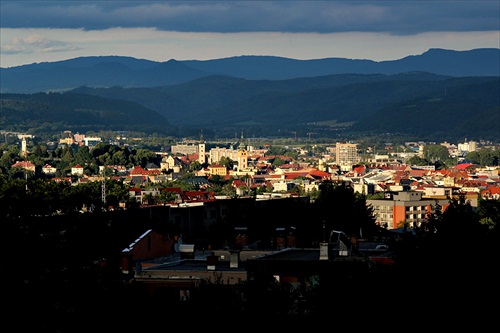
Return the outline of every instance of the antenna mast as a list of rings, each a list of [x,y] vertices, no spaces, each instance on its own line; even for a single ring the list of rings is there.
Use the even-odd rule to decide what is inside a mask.
[[[104,166],[103,165],[102,178],[102,199],[103,207],[106,203],[106,193],[105,176],[105,171],[106,167]]]

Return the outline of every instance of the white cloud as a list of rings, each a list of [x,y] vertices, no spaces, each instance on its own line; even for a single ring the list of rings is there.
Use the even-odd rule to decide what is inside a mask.
[[[32,54],[34,55],[38,53],[62,52],[79,50],[78,48],[71,44],[58,40],[49,39],[37,34],[29,34],[24,37],[13,37],[5,43],[1,43],[1,53],[4,57],[15,56],[18,54]]]

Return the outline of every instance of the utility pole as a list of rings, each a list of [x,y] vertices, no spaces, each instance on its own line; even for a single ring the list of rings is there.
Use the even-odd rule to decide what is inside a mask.
[[[318,134],[314,132],[310,132],[308,133],[307,133],[309,140],[310,142],[311,140],[311,135],[314,134]]]
[[[106,193],[105,176],[106,166],[103,166],[102,177],[102,199],[103,207],[106,203]]]
[[[24,162],[25,178],[25,187],[26,195],[28,192],[28,168],[27,151],[27,147],[26,136],[23,135],[22,138],[22,144],[21,153],[24,158]]]

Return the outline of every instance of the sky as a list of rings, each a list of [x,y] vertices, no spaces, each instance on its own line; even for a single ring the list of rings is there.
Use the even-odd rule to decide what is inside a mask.
[[[0,67],[4,68],[43,62],[52,62],[86,56],[125,56],[162,62],[170,60],[206,60],[248,55],[276,56],[302,60],[329,58],[367,59],[377,61],[402,59],[407,56],[421,54],[432,48],[438,48],[461,51],[479,48],[500,48],[500,0],[476,1],[406,1],[402,0],[382,1],[186,1],[44,1],[0,0]]]

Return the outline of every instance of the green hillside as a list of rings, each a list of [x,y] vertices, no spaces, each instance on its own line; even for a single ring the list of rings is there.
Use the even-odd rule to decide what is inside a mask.
[[[0,109],[1,129],[9,131],[20,131],[35,134],[52,132],[56,133],[66,130],[83,133],[90,131],[98,132],[103,130],[126,131],[137,131],[149,133],[157,132],[162,133],[167,133],[173,130],[168,121],[161,115],[138,104],[128,101],[108,99],[103,97],[71,93],[39,93],[35,94],[0,94]]]

